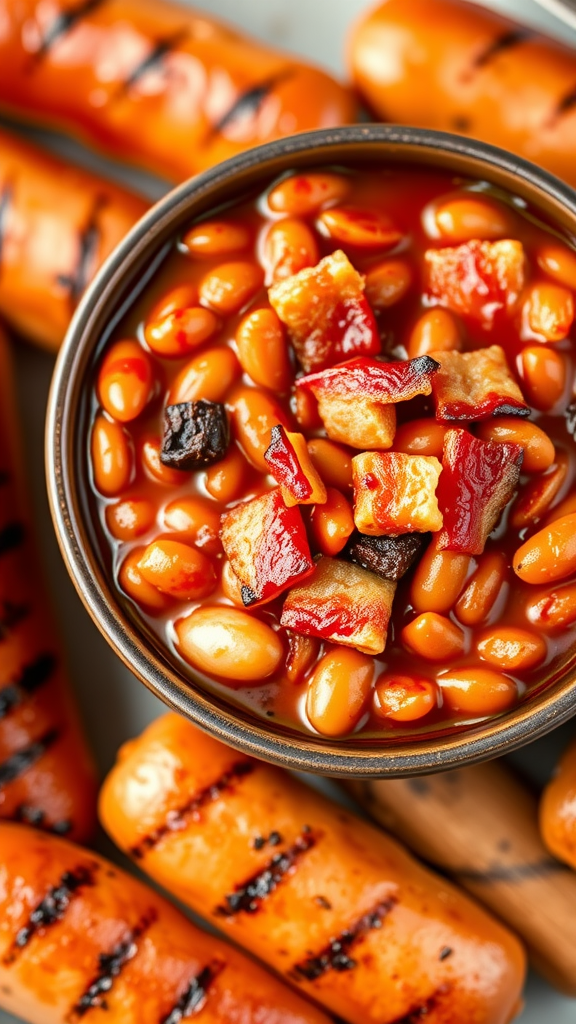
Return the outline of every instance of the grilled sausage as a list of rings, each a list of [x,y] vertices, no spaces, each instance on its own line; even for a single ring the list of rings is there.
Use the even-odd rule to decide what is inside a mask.
[[[488,9],[460,0],[387,0],[361,18],[351,37],[350,58],[354,80],[365,102],[380,119],[465,134],[502,147],[531,160],[576,185],[576,52]]]
[[[550,851],[558,858],[576,869],[576,740],[568,748],[560,761],[556,774],[545,790],[542,798],[540,810],[540,822],[543,838]]]
[[[207,16],[164,0],[55,0],[48,5],[42,0],[0,0],[0,104],[5,110],[70,130],[113,155],[147,168],[173,180],[180,180],[254,145],[311,128],[334,126],[354,120],[355,106],[351,93],[327,74],[254,41]]]
[[[22,456],[18,449],[16,416],[13,401],[14,386],[7,341],[2,334],[0,342],[0,818],[18,819],[84,841],[92,836],[95,826],[95,782],[93,770],[78,723],[48,607],[48,599],[42,588],[38,557],[33,544],[23,504],[23,488],[20,476]]]
[[[517,1009],[525,970],[523,951],[515,938],[466,897],[422,867],[395,842],[282,771],[235,752],[199,732],[183,718],[170,714],[158,720],[137,739],[124,747],[102,790],[100,808],[102,824],[122,849],[129,852],[152,877],[320,1003],[353,1024],[414,1024],[425,1019],[427,1024],[505,1024]]]
[[[203,1024],[329,1024],[327,1017],[257,965],[225,943],[199,930],[164,899],[107,861],[68,842],[16,825],[0,822],[0,1006],[34,1024],[76,1024],[82,1020],[112,1024],[174,1024],[199,1017]]]
[[[0,130],[0,315],[17,330],[45,347],[56,349],[61,341],[81,294],[107,256],[146,209],[145,202],[123,189],[79,168],[75,168]],[[0,20],[4,17],[0,0]]]

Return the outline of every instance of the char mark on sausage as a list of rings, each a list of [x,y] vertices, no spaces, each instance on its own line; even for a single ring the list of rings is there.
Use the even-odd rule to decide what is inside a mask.
[[[305,854],[317,844],[319,836],[308,828],[304,828],[293,844],[272,857],[263,868],[236,886],[234,892],[226,895],[224,904],[217,907],[216,912],[221,916],[230,917],[242,912],[250,914],[256,913],[270,894],[285,880]]]
[[[109,952],[101,953],[98,959],[98,969],[97,974],[77,1001],[70,1012],[68,1020],[72,1022],[79,1020],[90,1010],[97,1007],[107,1010],[106,997],[112,990],[115,982],[128,962],[134,958],[138,951],[138,942],[158,917],[155,909],[150,909],[141,919],[135,927],[127,930],[125,938],[120,942]]]
[[[528,39],[532,38],[535,34],[532,30],[525,28],[515,28],[502,33],[493,39],[484,50],[477,55],[473,62],[473,69],[484,69],[496,58],[506,52],[522,44]]]
[[[0,790],[21,776],[39,760],[50,748],[55,743],[59,736],[58,729],[50,729],[42,737],[10,755],[4,762],[0,763]]]
[[[183,28],[164,40],[158,40],[140,63],[135,66],[121,85],[118,95],[123,96],[140,81],[146,74],[161,67],[168,55],[189,36],[188,29]]]
[[[25,538],[25,530],[22,523],[16,521],[8,524],[0,531],[0,556],[13,550],[21,545]]]
[[[215,960],[194,977],[174,1007],[161,1019],[160,1024],[179,1024],[183,1020],[191,1018],[203,1009],[211,986],[216,978],[226,966],[222,961]]]
[[[56,281],[69,292],[71,303],[75,306],[81,297],[91,278],[97,256],[101,233],[99,222],[99,213],[106,200],[102,197],[98,197],[95,203],[91,214],[86,225],[79,235],[78,244],[78,257],[76,266],[70,274],[59,274]]]
[[[94,884],[95,864],[89,863],[63,873],[57,884],[49,888],[45,896],[30,914],[25,924],[18,931],[10,948],[3,959],[3,964],[10,965],[15,961],[20,953],[30,942],[34,936],[42,937],[51,926],[63,919],[72,901],[81,889]]]
[[[7,716],[11,710],[22,703],[46,682],[50,679],[56,667],[56,660],[52,654],[42,654],[34,661],[23,667],[20,677],[0,690],[0,720]]]
[[[40,61],[48,55],[51,49],[88,15],[103,4],[104,0],[84,0],[77,6],[58,13],[48,25],[44,32],[39,45],[34,54],[35,61]]]
[[[213,131],[217,133],[221,132],[238,122],[253,120],[258,114],[263,104],[275,87],[291,75],[291,71],[287,69],[282,73],[270,78],[259,84],[251,87],[237,97],[233,104],[214,126]]]
[[[304,978],[309,981],[314,981],[331,971],[341,972],[354,969],[358,964],[351,954],[364,937],[373,930],[381,928],[385,919],[393,909],[397,901],[396,897],[392,896],[387,899],[379,902],[372,910],[365,914],[361,918],[330,941],[319,953],[309,956],[294,967],[293,974],[300,980]]]

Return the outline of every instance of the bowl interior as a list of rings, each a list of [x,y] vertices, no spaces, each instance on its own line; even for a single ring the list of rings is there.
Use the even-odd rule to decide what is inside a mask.
[[[442,168],[456,175],[487,181],[523,199],[548,225],[573,241],[576,237],[576,193],[545,173],[495,148],[444,134],[373,125],[305,134],[263,146],[217,167],[176,189],[145,216],[107,262],[80,305],[59,358],[51,394],[47,431],[47,472],[52,511],[61,548],[75,584],[93,619],[126,664],[165,702],[231,745],[285,766],[334,775],[377,776],[411,775],[445,769],[498,755],[542,734],[576,712],[576,672],[573,656],[542,681],[524,702],[502,716],[470,726],[450,728],[416,737],[370,739],[355,735],[336,741],[302,733],[274,721],[267,722],[204,688],[191,670],[184,678],[174,657],[119,599],[104,557],[102,536],[94,523],[89,500],[88,451],[77,439],[87,437],[88,400],[95,359],[137,293],[144,289],[178,231],[192,220],[264,187],[280,173],[293,168],[324,165],[367,166],[406,163]]]

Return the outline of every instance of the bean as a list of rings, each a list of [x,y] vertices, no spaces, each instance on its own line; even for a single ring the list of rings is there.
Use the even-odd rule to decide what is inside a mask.
[[[400,301],[407,293],[413,281],[413,273],[411,265],[407,260],[399,258],[385,260],[369,268],[366,274],[365,283],[365,294],[372,308],[376,310],[386,309]]]
[[[486,620],[505,582],[507,573],[507,560],[501,552],[487,552],[480,557],[478,566],[458,600],[455,607],[455,613],[461,623],[467,626],[475,626]]]
[[[346,198],[350,190],[350,181],[345,177],[331,173],[313,172],[305,175],[295,175],[284,179],[271,190],[268,196],[268,205],[272,211],[293,216],[309,216],[314,214],[328,203],[338,202]]]
[[[374,711],[380,717],[400,722],[410,722],[422,718],[437,706],[439,692],[436,684],[432,681],[420,676],[408,675],[396,675],[392,673],[382,673],[376,681],[374,696]]]
[[[225,597],[233,603],[237,607],[244,608],[244,603],[242,599],[242,583],[236,575],[233,570],[230,563],[227,559],[222,563],[221,580],[222,591]]]
[[[243,250],[250,244],[251,236],[249,229],[244,224],[221,220],[203,222],[194,226],[184,234],[182,241],[184,248],[192,255],[200,257],[208,257],[231,254]]]
[[[435,612],[429,611],[419,615],[402,629],[401,638],[404,645],[414,653],[428,660],[435,661],[447,661],[457,657],[464,652],[464,633],[451,620]]]
[[[563,628],[576,622],[576,584],[569,584],[546,592],[529,601],[526,608],[527,619],[540,629],[550,629]]]
[[[149,436],[142,439],[139,449],[141,463],[147,475],[157,482],[169,487],[182,486],[189,478],[187,474],[183,472],[164,465],[160,460],[161,442],[158,437]]]
[[[305,430],[315,430],[323,427],[323,422],[320,416],[317,400],[311,391],[303,388],[297,388],[295,395],[295,417],[299,425]]]
[[[243,370],[251,377],[255,384],[269,389],[274,392],[284,392],[289,389],[293,379],[293,373],[284,328],[275,311],[269,308],[262,308],[251,312],[243,318],[236,333],[236,341],[239,360]]]
[[[216,585],[216,574],[211,561],[207,556],[195,548],[182,542],[164,538],[158,538],[145,549],[138,563],[138,567],[144,579],[163,593],[180,600],[195,600],[205,597],[213,591]]]
[[[199,291],[202,302],[224,315],[230,315],[240,312],[262,287],[264,276],[262,269],[255,263],[248,261],[235,261],[222,264],[210,270],[200,282]]]
[[[460,712],[470,716],[479,717],[497,714],[506,710],[515,704],[518,698],[517,686],[513,680],[499,672],[476,666],[447,671],[436,678],[440,687],[444,706],[450,710]]]
[[[98,415],[95,420],[92,431],[91,440],[91,447],[92,469],[95,487],[102,494],[106,496],[114,496],[125,490],[131,478],[133,467],[133,460],[128,437],[122,426],[117,422],[108,420],[104,415]]]
[[[437,550],[437,539],[433,539],[417,566],[413,579],[409,600],[417,612],[435,611],[439,613],[448,612],[454,605],[461,591],[471,563],[470,556],[447,550]]]
[[[374,672],[374,659],[353,649],[335,647],[322,657],[315,669],[309,684],[306,701],[306,713],[311,724],[320,734],[333,737],[346,735],[352,731],[361,717],[370,694]]]
[[[318,657],[320,650],[320,641],[316,638],[304,636],[288,630],[286,632],[289,648],[286,664],[286,676],[289,681],[296,685],[303,680]]]
[[[163,522],[166,529],[173,533],[178,534],[180,538],[211,555],[217,555],[221,553],[222,547],[219,536],[220,526],[220,512],[211,502],[200,497],[191,496],[176,499],[167,505],[163,513]]]
[[[516,551],[513,561],[513,568],[517,575],[525,582],[533,584],[552,582],[562,579],[576,571],[576,512],[555,521],[549,526],[542,529],[531,537]]]
[[[150,613],[156,612],[160,613],[168,609],[172,603],[169,596],[161,592],[154,586],[145,580],[138,565],[145,548],[139,547],[132,550],[123,561],[118,574],[118,583],[122,590],[136,603]]]
[[[542,411],[549,411],[561,400],[565,390],[567,374],[567,365],[565,357],[561,354],[545,346],[532,346],[523,349],[520,358],[520,372],[525,396],[532,406]]]
[[[143,535],[152,527],[156,519],[156,508],[148,498],[135,497],[133,498],[125,498],[107,507],[105,515],[108,528],[111,534],[117,539],[126,541],[134,539]]]
[[[356,208],[358,207],[333,207],[321,213],[318,219],[328,236],[341,244],[369,249],[389,249],[397,245],[402,238],[402,233],[385,213],[376,210]]]
[[[251,469],[237,444],[231,444],[225,457],[207,469],[204,480],[206,489],[212,497],[223,504],[227,504],[239,497],[242,491],[246,489],[248,479],[251,475]]]
[[[546,644],[541,638],[529,631],[515,627],[500,626],[482,634],[476,642],[477,651],[482,659],[502,671],[523,671],[534,667],[542,662],[546,656]]]
[[[174,310],[162,318],[149,322],[144,328],[144,337],[150,349],[160,357],[173,358],[185,356],[213,336],[219,328],[219,320],[213,312],[200,306],[194,306]]]
[[[574,319],[574,303],[571,291],[561,285],[547,282],[539,282],[533,284],[528,291],[523,306],[523,313],[527,326],[532,333],[550,342],[556,342],[564,340],[568,335]]]
[[[458,320],[450,311],[439,307],[428,310],[421,315],[412,329],[406,347],[409,358],[414,358],[434,352],[449,351],[461,351],[463,346],[462,335]]]
[[[320,256],[319,249],[315,234],[305,221],[294,218],[286,218],[272,224],[266,233],[263,244],[263,258],[268,270],[267,279],[269,283],[275,283],[291,276],[306,268],[314,266],[319,262]]]
[[[267,474],[269,469],[263,456],[270,444],[272,426],[279,424],[290,430],[291,428],[283,408],[265,391],[240,385],[234,392],[230,400],[233,422],[237,438],[249,461],[262,472]]]
[[[198,290],[195,284],[189,283],[184,283],[171,289],[154,305],[148,319],[148,322],[154,322],[165,318],[175,311],[197,306],[198,302]]]
[[[121,422],[129,422],[141,414],[151,397],[153,385],[153,372],[152,363],[149,356],[136,341],[127,340],[115,343],[108,351],[103,361],[99,372],[97,385],[99,398],[105,410],[115,419]]]
[[[327,498],[324,504],[314,506],[310,517],[310,525],[311,535],[316,549],[326,555],[336,555],[343,549],[354,529],[354,519],[351,505],[338,489],[330,487],[327,490]]]
[[[401,452],[407,454],[427,456],[434,456],[441,461],[443,454],[444,437],[449,428],[433,420],[424,418],[409,421],[399,426],[395,435],[392,451]]]
[[[564,482],[568,471],[568,459],[564,451],[557,454],[556,465],[545,474],[529,482],[519,493],[510,511],[509,522],[514,529],[522,529],[539,520],[545,515]]]
[[[353,477],[351,456],[346,448],[332,441],[322,438],[313,438],[306,444],[313,464],[327,487],[334,487],[341,491],[345,491],[353,485]]]
[[[542,472],[551,466],[555,458],[555,451],[553,443],[545,432],[534,423],[514,417],[498,417],[480,423],[477,428],[477,435],[483,440],[504,443],[512,442],[521,445],[524,451],[522,470],[527,473],[537,473]]]
[[[240,609],[214,605],[201,607],[177,622],[175,627],[182,656],[196,668],[211,675],[219,676],[231,681],[252,684],[268,677],[275,672],[283,656],[283,646],[278,636],[266,623]]]
[[[576,291],[576,253],[567,247],[555,241],[549,241],[542,244],[537,254],[537,262],[540,268],[557,282],[571,289]]]
[[[214,402],[221,402],[234,382],[241,373],[241,367],[233,351],[226,347],[214,347],[195,357],[188,362],[176,377],[171,388],[168,401],[173,404],[201,399]]]
[[[562,501],[552,508],[543,525],[547,526],[558,519],[570,514],[576,512],[576,492],[575,490]]]
[[[449,245],[455,245],[475,239],[492,240],[507,237],[513,227],[513,218],[504,207],[487,198],[469,194],[448,198],[436,204],[433,210],[433,237]]]

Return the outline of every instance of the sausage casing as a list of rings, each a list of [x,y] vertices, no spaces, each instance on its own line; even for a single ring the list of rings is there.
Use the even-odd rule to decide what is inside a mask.
[[[203,1024],[329,1024],[327,1017],[249,959],[220,940],[199,930],[163,898],[106,860],[68,842],[18,825],[0,823],[0,1006],[34,1024],[76,1024],[83,1019],[100,1024],[172,1024],[199,1017]]]
[[[404,1024],[424,1018],[429,1024],[506,1024],[517,1010],[525,971],[524,954],[516,939],[464,895],[420,866],[395,842],[282,771],[238,754],[199,732],[181,717],[167,714],[121,750],[118,762],[103,786],[100,805],[101,821],[119,846],[137,858],[140,866],[181,900],[206,917],[320,1003],[352,1024]]]
[[[354,81],[367,105],[380,119],[467,135],[503,147],[540,165],[576,185],[576,54],[565,46],[481,6],[457,0],[387,0],[361,18],[352,35],[349,54]]]

